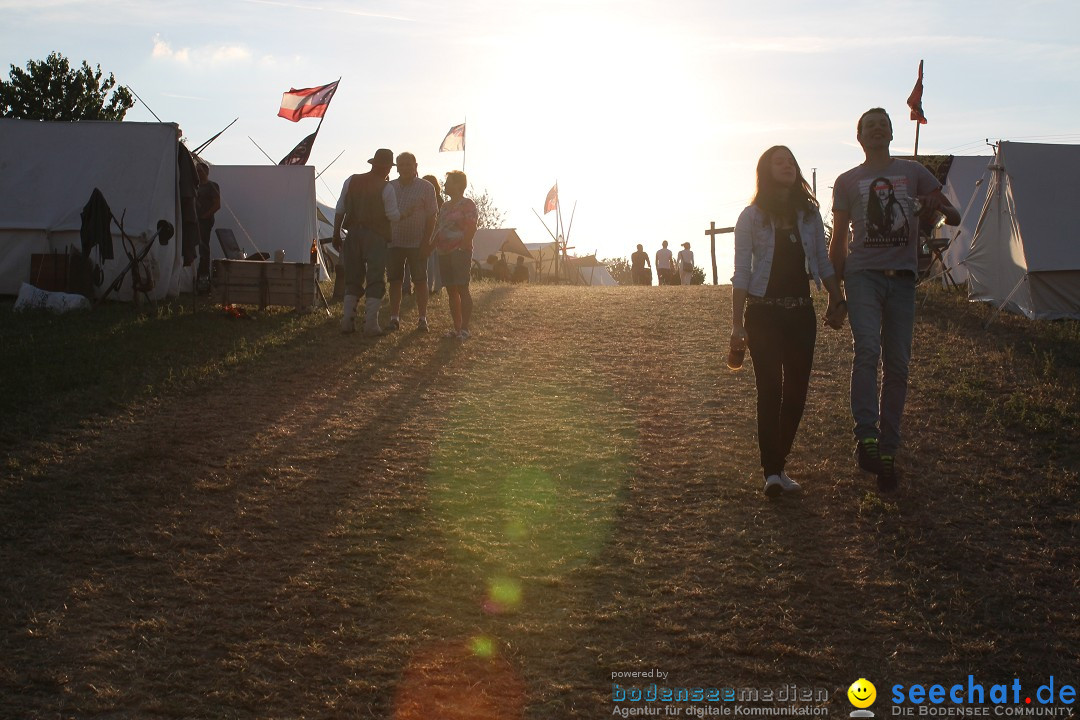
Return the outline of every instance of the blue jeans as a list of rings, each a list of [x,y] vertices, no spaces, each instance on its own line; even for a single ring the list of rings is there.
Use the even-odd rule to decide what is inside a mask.
[[[385,292],[385,278],[388,253],[388,241],[375,231],[362,228],[351,229],[343,242],[343,261],[345,269],[345,294],[356,296],[366,295],[367,298],[382,298]]]
[[[845,283],[854,353],[851,375],[850,399],[856,438],[878,437],[880,452],[884,455],[894,455],[900,444],[901,419],[906,398],[915,311],[915,276],[888,276],[879,271],[857,271],[846,275]],[[879,400],[878,367],[883,369]]]

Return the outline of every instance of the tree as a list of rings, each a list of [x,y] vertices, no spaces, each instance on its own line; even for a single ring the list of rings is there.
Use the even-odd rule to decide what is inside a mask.
[[[613,277],[619,285],[633,285],[633,279],[630,264],[625,258],[610,258],[600,261],[606,266]]]
[[[503,226],[505,219],[505,213],[497,208],[488,191],[485,189],[482,194],[477,194],[475,190],[471,189],[466,194],[476,205],[478,216],[478,228],[484,228],[497,229]]]
[[[80,69],[73,70],[65,57],[54,51],[43,61],[28,60],[25,71],[12,65],[7,83],[0,79],[0,116],[36,120],[76,121],[81,120],[102,120],[119,121],[134,104],[133,94],[124,86],[116,87],[116,80],[111,72],[105,79],[99,64],[94,71],[84,59]],[[106,95],[116,88],[106,103]]]

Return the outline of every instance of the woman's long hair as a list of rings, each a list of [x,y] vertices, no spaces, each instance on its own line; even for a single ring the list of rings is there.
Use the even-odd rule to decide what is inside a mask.
[[[437,207],[441,208],[444,202],[444,197],[441,186],[437,178],[433,175],[426,175],[421,178],[429,183],[434,187],[437,203]]]
[[[794,157],[789,148],[778,145],[770,148],[763,153],[757,164],[757,184],[756,193],[752,202],[774,220],[786,220],[800,212],[807,213],[818,210],[819,205],[796,160],[796,181],[785,199],[781,196],[780,186],[773,177],[771,167],[771,160],[776,151],[785,150]]]

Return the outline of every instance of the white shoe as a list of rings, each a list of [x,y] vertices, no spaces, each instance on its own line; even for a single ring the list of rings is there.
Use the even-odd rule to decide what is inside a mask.
[[[764,490],[765,495],[770,498],[774,498],[782,494],[785,488],[780,476],[776,475],[771,475],[766,478]]]
[[[780,482],[784,490],[788,492],[798,492],[802,490],[801,485],[789,477],[786,473],[782,471],[779,476]]]

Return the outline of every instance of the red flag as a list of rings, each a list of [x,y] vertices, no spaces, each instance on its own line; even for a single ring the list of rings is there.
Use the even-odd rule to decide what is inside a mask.
[[[306,164],[309,158],[317,133],[316,131],[305,138],[284,158],[277,164],[282,165],[302,165]]]
[[[910,116],[910,120],[917,120],[919,124],[927,124],[927,120],[924,114],[922,106],[923,84],[923,62],[921,59],[920,62],[917,81],[907,101],[907,103],[911,111]]]
[[[465,151],[465,123],[451,127],[449,131],[440,145],[439,152],[450,151]]]
[[[296,122],[303,118],[310,117],[323,117],[330,102],[338,86],[338,81],[326,85],[314,88],[300,89],[292,89],[283,95],[278,115],[291,121]]]
[[[544,206],[544,214],[556,209],[558,200],[557,182],[547,194]]]

